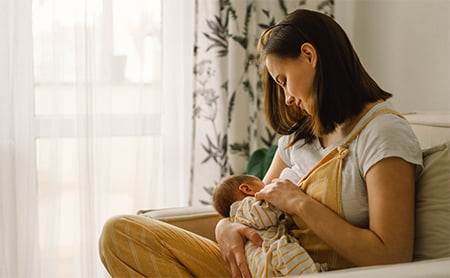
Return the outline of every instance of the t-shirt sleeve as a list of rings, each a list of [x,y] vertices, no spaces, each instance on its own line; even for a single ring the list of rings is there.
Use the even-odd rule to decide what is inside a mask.
[[[422,158],[420,145],[413,131],[406,120],[396,115],[390,114],[381,115],[372,120],[361,133],[358,137],[357,150],[360,169],[363,178],[365,178],[367,171],[378,162],[385,158],[394,157],[398,157],[403,159],[408,162],[416,165],[416,174],[422,167]]]
[[[285,164],[289,167],[293,166],[292,165],[291,159],[290,156],[290,149],[292,148],[286,148],[286,147],[288,144],[289,140],[289,136],[285,135],[283,136],[281,136],[278,140],[278,152],[281,158]]]

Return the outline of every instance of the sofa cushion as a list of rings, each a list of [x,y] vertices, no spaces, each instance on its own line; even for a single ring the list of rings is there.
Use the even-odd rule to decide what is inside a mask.
[[[430,259],[450,256],[450,155],[449,151],[450,147],[450,140],[449,142],[431,147],[423,150],[423,158],[424,168],[419,177],[416,184],[416,212],[414,260]]]

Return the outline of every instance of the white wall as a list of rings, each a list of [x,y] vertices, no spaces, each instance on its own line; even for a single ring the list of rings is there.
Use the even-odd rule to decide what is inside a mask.
[[[346,31],[366,69],[382,88],[394,94],[393,103],[400,112],[415,111],[450,111],[450,0],[335,0],[335,15],[336,19]]]

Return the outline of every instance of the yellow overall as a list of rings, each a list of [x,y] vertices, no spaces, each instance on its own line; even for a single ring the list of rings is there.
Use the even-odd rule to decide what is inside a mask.
[[[370,121],[379,115],[389,113],[400,115],[396,111],[389,109],[385,109],[377,111],[373,114],[356,130],[350,135],[346,142],[338,146],[319,161],[297,184],[301,190],[333,211],[338,215],[345,219],[341,201],[341,182],[342,164],[344,159],[348,153],[348,146],[366,126]],[[301,218],[297,216],[292,216],[296,226],[290,231],[298,240],[300,245],[304,247],[315,262],[322,263],[327,263],[330,270],[351,267],[353,265],[342,257],[311,231]]]

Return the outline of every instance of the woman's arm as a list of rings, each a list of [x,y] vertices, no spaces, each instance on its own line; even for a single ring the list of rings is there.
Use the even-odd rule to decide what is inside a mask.
[[[274,179],[279,178],[279,177],[281,173],[284,168],[288,167],[281,158],[280,154],[279,156],[279,151],[277,150],[272,160],[272,162],[263,179],[264,184],[271,184]]]
[[[262,244],[262,240],[254,230],[242,224],[229,222],[228,217],[224,219],[220,220],[216,227],[215,232],[216,239],[219,245],[222,255],[232,274],[232,277],[251,277],[244,252],[244,247],[245,241],[250,240],[256,245],[261,246]],[[279,155],[277,150],[270,166],[263,180],[265,184],[271,183],[273,179],[278,178],[280,173],[287,165],[284,163]]]
[[[262,240],[254,230],[243,224],[230,222],[228,218],[225,218],[220,220],[216,226],[215,232],[216,238],[224,260],[234,278],[250,278],[251,276],[246,260],[244,249],[244,245],[247,240],[251,240],[255,245],[262,246]]]
[[[349,261],[357,265],[370,265],[396,263],[411,261],[413,252],[414,230],[414,166],[400,158],[385,158],[370,168],[366,175],[369,211],[369,229],[364,229],[353,226],[326,207],[308,196],[287,180],[279,180],[267,186],[256,195],[256,199],[264,199],[287,213],[295,214],[302,218],[313,231],[328,244]]]

